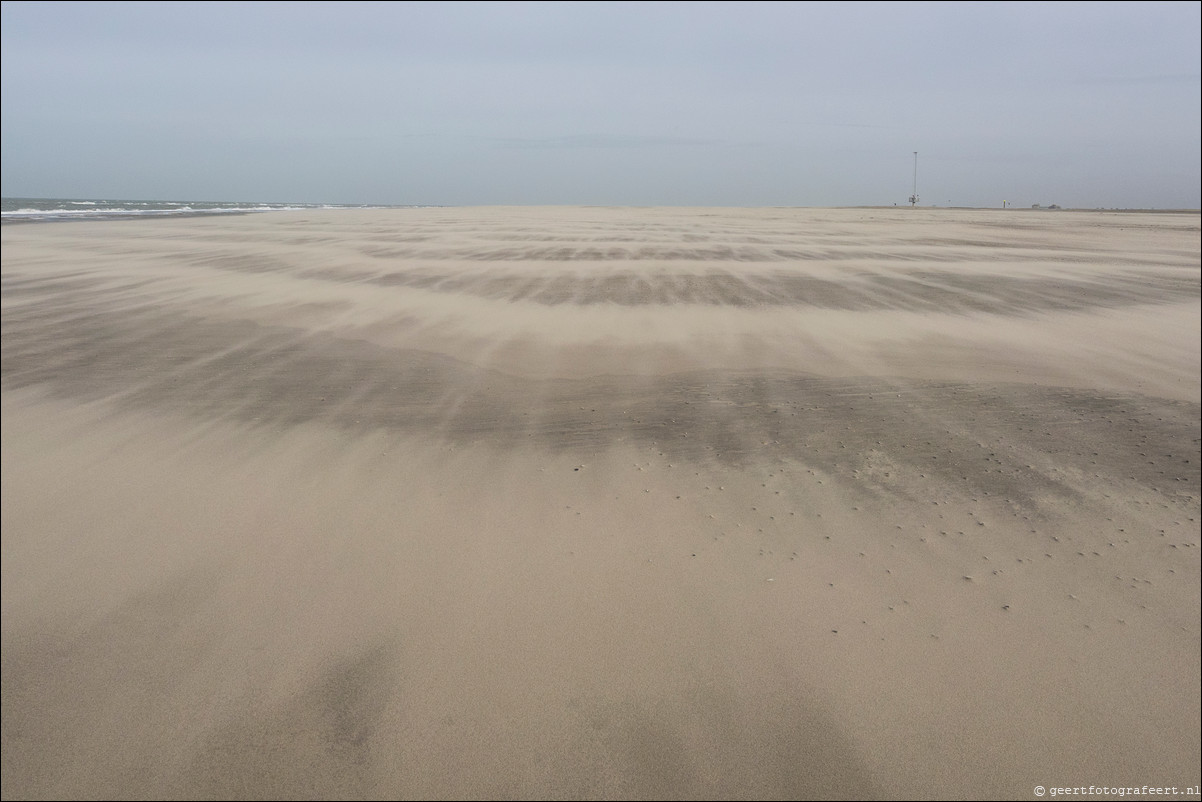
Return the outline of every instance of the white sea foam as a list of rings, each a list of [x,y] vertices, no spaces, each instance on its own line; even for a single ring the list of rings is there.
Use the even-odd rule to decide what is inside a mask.
[[[378,206],[362,205],[244,202],[156,201],[4,198],[0,210],[3,219],[7,221],[28,220],[46,221],[76,219],[106,219],[153,216],[234,214],[256,212],[320,209],[379,208]]]

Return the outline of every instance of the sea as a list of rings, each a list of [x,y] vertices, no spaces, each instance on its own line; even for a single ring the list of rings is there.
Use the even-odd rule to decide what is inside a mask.
[[[399,208],[390,206],[300,203],[197,201],[119,200],[46,198],[6,198],[0,199],[0,218],[4,222],[42,222],[76,220],[121,219],[144,217],[171,217],[240,214],[287,210],[332,209]]]

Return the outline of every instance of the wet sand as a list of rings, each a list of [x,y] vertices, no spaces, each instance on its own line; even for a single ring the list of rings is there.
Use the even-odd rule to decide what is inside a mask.
[[[895,209],[577,208],[329,210],[202,218],[4,225],[2,310],[3,798],[1030,798],[1034,786],[1197,786],[1200,755],[1200,242],[1198,213]]]

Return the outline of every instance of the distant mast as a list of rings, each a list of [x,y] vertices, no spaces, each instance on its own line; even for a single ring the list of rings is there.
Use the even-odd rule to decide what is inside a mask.
[[[914,173],[913,194],[909,197],[909,201],[912,207],[916,206],[919,199],[917,193],[917,159],[918,153],[914,151]]]

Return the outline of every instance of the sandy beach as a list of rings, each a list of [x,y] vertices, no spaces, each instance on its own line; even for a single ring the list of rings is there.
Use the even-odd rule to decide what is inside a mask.
[[[1199,554],[1202,273],[1199,214],[1028,210],[486,207],[300,211],[199,218],[4,225],[2,317],[2,790],[4,799],[97,798],[1034,798],[1035,786],[1199,786],[1202,601]]]

